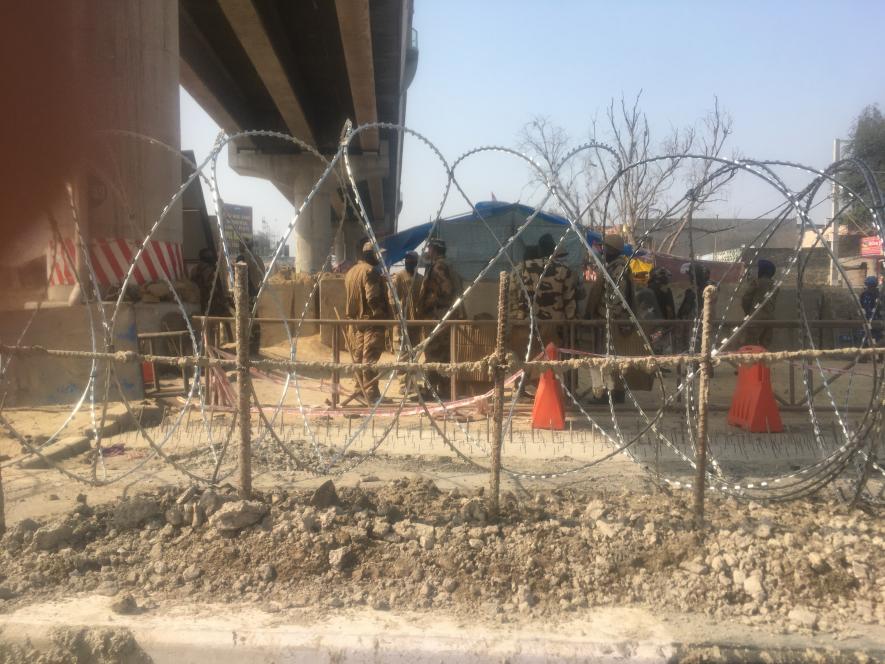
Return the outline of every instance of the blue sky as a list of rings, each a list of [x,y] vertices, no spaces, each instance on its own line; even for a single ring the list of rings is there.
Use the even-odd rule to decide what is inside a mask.
[[[662,139],[672,128],[694,123],[712,106],[714,95],[734,119],[734,133],[730,145],[748,157],[784,159],[822,168],[830,161],[833,138],[846,136],[854,117],[866,103],[885,105],[885,39],[885,1],[813,2],[616,1],[416,0],[414,24],[419,33],[420,54],[417,74],[409,91],[406,124],[430,138],[450,161],[469,148],[490,144],[516,146],[521,127],[535,115],[547,115],[578,140],[587,140],[592,117],[601,115],[610,98],[643,90],[642,102],[655,136]],[[445,179],[434,157],[414,140],[407,140],[404,159],[402,228],[428,220],[437,208]],[[511,159],[485,156],[465,167],[459,178],[473,200],[487,199],[492,192],[502,201],[531,195],[526,168]],[[225,200],[255,206],[256,224],[262,216],[281,229],[292,211],[271,185],[234,175],[224,168],[219,177]],[[711,213],[745,216],[760,214],[776,200],[768,191],[743,179],[734,184],[726,200]],[[217,129],[184,92],[182,100],[182,146],[205,156]],[[453,199],[445,212],[462,211],[467,204]],[[788,181],[798,188],[805,176]]]

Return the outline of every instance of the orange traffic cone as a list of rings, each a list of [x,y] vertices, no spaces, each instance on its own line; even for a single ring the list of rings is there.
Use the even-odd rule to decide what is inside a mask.
[[[783,426],[771,384],[770,369],[761,362],[751,365],[741,365],[739,369],[737,385],[728,415],[728,423],[755,433],[774,433],[783,431]],[[760,346],[743,346],[737,352],[752,353],[766,352],[766,349]]]
[[[539,429],[561,430],[565,429],[564,407],[561,387],[553,371],[548,369],[540,378],[534,401],[532,413],[532,428]],[[559,352],[553,343],[549,343],[545,349],[546,358],[550,360],[556,360]]]

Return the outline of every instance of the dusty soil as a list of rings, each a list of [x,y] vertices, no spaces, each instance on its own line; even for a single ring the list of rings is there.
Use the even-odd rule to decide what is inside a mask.
[[[689,497],[638,490],[628,493],[597,493],[561,488],[522,500],[506,493],[499,521],[491,520],[483,496],[441,491],[428,479],[413,479],[336,489],[330,482],[317,489],[262,494],[249,504],[222,490],[168,489],[93,508],[81,501],[73,511],[47,524],[23,519],[4,536],[0,550],[0,612],[31,603],[92,592],[115,597],[121,611],[140,610],[175,600],[253,604],[273,613],[300,606],[318,617],[346,607],[370,607],[378,611],[440,611],[473,620],[506,623],[514,620],[572,618],[595,606],[636,606],[659,612],[689,612],[787,631],[845,632],[849,623],[885,624],[885,594],[881,577],[885,555],[885,523],[877,516],[819,500],[771,507],[711,496],[702,542],[692,528]]]
[[[124,629],[96,628],[97,629],[83,628],[81,629],[56,629],[51,636],[51,648],[38,650],[30,644],[20,645],[4,642],[0,632],[0,664],[150,664],[152,660],[138,645],[130,632]]]

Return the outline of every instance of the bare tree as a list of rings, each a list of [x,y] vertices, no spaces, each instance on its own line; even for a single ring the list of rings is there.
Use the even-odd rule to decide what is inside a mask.
[[[642,221],[650,216],[653,209],[661,204],[662,200],[673,184],[684,154],[690,151],[695,141],[695,130],[692,126],[681,131],[675,127],[668,137],[658,146],[654,146],[646,113],[640,109],[641,90],[629,104],[624,95],[618,101],[611,99],[602,126],[594,119],[591,129],[592,139],[609,145],[617,153],[617,158],[605,150],[597,148],[590,164],[598,175],[592,185],[597,195],[623,167],[628,167],[617,180],[609,198],[604,194],[596,198],[594,216],[599,224],[613,217],[618,220],[626,240],[635,243],[636,232]],[[648,160],[659,155],[665,159]]]
[[[676,227],[662,240],[660,248],[663,252],[671,252],[677,240],[690,224],[693,213],[705,205],[720,200],[716,195],[735,175],[735,171],[729,171],[722,175],[714,178],[709,177],[723,164],[711,158],[721,157],[727,141],[733,132],[733,120],[730,114],[721,110],[718,97],[714,97],[714,107],[705,116],[699,142],[700,153],[709,158],[694,162],[691,172],[691,201]]]
[[[579,159],[571,159],[564,163],[564,159],[572,149],[572,141],[566,130],[545,116],[536,116],[523,127],[519,136],[519,149],[532,158],[543,171],[543,176],[534,169],[529,170],[532,182],[543,188],[545,195],[548,182],[556,188],[567,208],[567,212],[577,220],[585,204],[586,195],[584,163]]]
[[[599,147],[587,158],[575,157],[563,165],[562,161],[573,147],[572,140],[564,129],[545,117],[537,117],[524,126],[520,134],[520,146],[544,169],[545,177],[555,184],[575,216],[591,227],[618,226],[628,241],[635,243],[646,220],[656,214],[668,218],[658,225],[658,230],[671,230],[665,239],[670,248],[689,223],[688,208],[696,212],[700,207],[715,200],[714,196],[728,180],[727,176],[707,180],[718,166],[710,160],[693,161],[685,172],[684,155],[694,150],[706,156],[720,156],[733,130],[731,117],[720,109],[718,99],[714,99],[714,107],[697,126],[675,128],[659,143],[654,141],[646,113],[641,109],[641,91],[630,101],[624,96],[610,101],[602,121],[592,120],[591,139],[612,147],[614,154]],[[670,191],[679,183],[684,184],[675,205],[670,205]],[[615,175],[619,175],[610,192],[605,191]],[[686,190],[692,190],[691,201],[683,197]],[[543,179],[533,174],[534,182],[544,184]]]

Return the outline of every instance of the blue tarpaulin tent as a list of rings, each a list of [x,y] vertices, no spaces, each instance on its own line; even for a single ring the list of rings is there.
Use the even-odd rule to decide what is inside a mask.
[[[500,248],[498,243],[504,244],[530,216],[535,213],[535,209],[527,205],[497,201],[478,202],[475,212],[441,220],[437,225],[435,234],[448,242],[448,257],[463,278],[473,280]],[[561,247],[569,253],[564,261],[579,269],[585,255],[584,247],[564,217],[541,211],[536,214],[533,220],[511,247],[508,253],[513,264],[520,261],[526,246],[535,243],[542,234],[549,233],[558,241],[565,235]],[[402,231],[381,241],[381,245],[386,251],[385,260],[389,266],[402,261],[407,251],[414,250],[427,239],[433,225],[429,222]],[[601,235],[595,231],[585,230],[587,243],[601,242]],[[509,262],[502,260],[500,265],[493,266],[486,274],[496,276],[499,269],[509,269]]]

